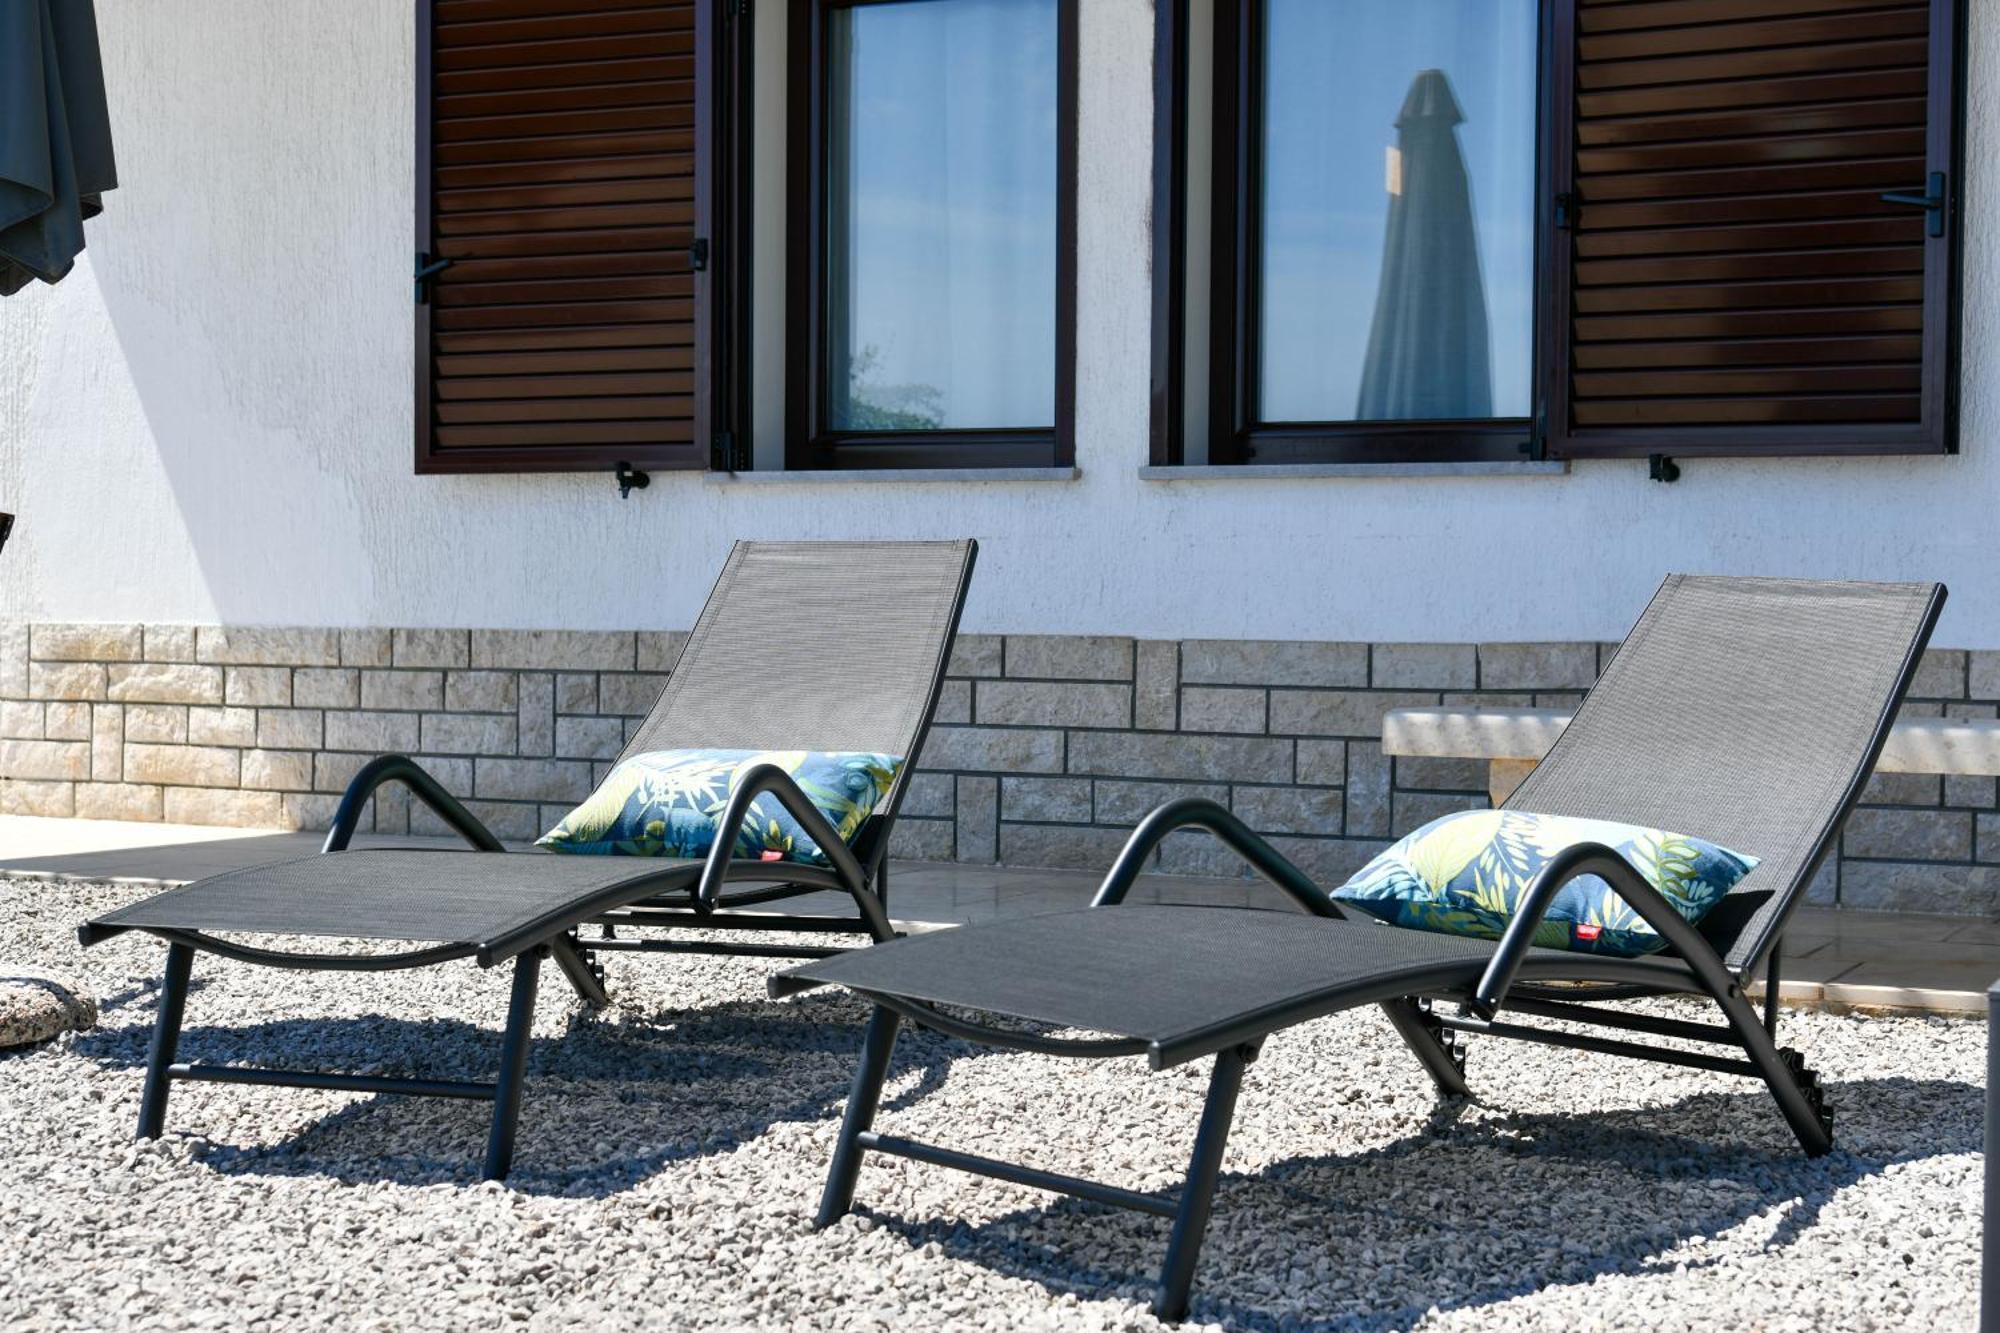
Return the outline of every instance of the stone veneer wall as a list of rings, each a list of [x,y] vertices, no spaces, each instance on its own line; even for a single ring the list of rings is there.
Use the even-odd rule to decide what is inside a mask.
[[[0,626],[0,813],[324,828],[349,777],[374,753],[413,753],[503,838],[530,839],[589,791],[651,703],[681,645],[680,633],[32,624]],[[1569,706],[1616,647],[1591,643],[1423,645],[968,635],[959,640],[936,724],[912,783],[893,850],[904,858],[1103,869],[1143,812],[1173,795],[1200,794],[1225,802],[1314,874],[1336,882],[1399,833],[1443,812],[1486,804],[1484,762],[1384,757],[1379,744],[1381,713],[1396,706],[1451,704]],[[1815,898],[1854,907],[1983,912],[2000,909],[2000,823],[1994,778],[1877,777],[1845,833],[1841,862],[1823,873]],[[2000,696],[2000,652],[1933,651],[1908,706],[1912,714],[1994,717]],[[1233,874],[1241,870],[1201,835],[1181,834],[1161,848],[1161,870]],[[428,812],[387,788],[371,814],[378,831],[443,832]]]

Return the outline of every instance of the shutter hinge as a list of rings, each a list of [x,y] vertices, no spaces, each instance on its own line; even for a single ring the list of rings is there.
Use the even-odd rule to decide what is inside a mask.
[[[1553,224],[1557,230],[1570,230],[1574,224],[1575,196],[1567,191],[1555,195]]]
[[[1926,210],[1926,234],[1934,239],[1946,235],[1947,186],[1948,180],[1945,172],[1930,172],[1923,193],[1912,191],[1893,191],[1880,194],[1881,202],[1914,206]]]
[[[432,261],[428,252],[418,251],[415,257],[414,288],[414,299],[416,304],[426,304],[429,298],[431,282],[434,277],[452,265],[454,261],[448,257]]]
[[[740,448],[734,432],[723,431],[715,433],[711,442],[711,470],[731,472],[747,470],[749,466],[747,451]]]
[[[731,19],[748,17],[750,10],[750,0],[729,0],[725,11]]]
[[[705,238],[696,238],[689,247],[689,261],[691,270],[697,272],[704,271],[708,268],[709,254],[709,240]]]

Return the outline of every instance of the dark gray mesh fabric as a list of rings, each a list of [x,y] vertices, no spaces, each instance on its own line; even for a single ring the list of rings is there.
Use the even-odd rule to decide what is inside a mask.
[[[697,861],[461,851],[359,850],[307,857],[221,874],[150,898],[99,918],[94,924],[120,928],[156,927],[214,932],[247,932],[484,945],[515,929],[548,919],[573,924],[582,905],[611,890],[625,901],[694,884],[702,867]]]
[[[972,542],[865,542],[739,543],[733,550],[659,700],[625,749],[624,756],[662,748],[721,748],[883,752],[912,758],[941,672],[972,556]]]
[[[1471,986],[1493,952],[1492,943],[1363,922],[1311,918],[1290,911],[1126,904],[939,931],[806,964],[788,974],[852,988],[1169,1044],[1269,1007],[1275,1027],[1298,1021],[1297,1006],[1317,1000],[1329,1009],[1407,993]]]
[[[1769,929],[1780,922],[1836,830],[1892,722],[1942,596],[1939,585],[1871,584],[1675,575],[1668,578],[1551,751],[1506,803],[1508,809],[1618,820],[1700,836],[1762,859],[1732,894],[1743,899],[1716,910],[1705,929],[1733,967],[1753,961]]]

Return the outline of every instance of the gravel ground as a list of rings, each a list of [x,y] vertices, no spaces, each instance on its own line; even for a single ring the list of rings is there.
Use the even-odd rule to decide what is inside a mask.
[[[132,887],[0,882],[0,963],[29,963],[79,978],[104,1004],[100,1029],[0,1059],[0,1323],[53,1328],[315,1325],[402,1329],[500,1324],[1024,1329],[1158,1328],[1144,1309],[1167,1224],[911,1163],[876,1158],[861,1176],[862,1214],[821,1235],[808,1227],[859,1042],[860,1006],[838,994],[769,1003],[759,960],[611,957],[615,1009],[587,1019],[549,968],[512,1180],[507,1187],[476,1182],[486,1116],[477,1104],[195,1084],[176,1086],[163,1142],[135,1146],[131,1136],[162,948],[145,936],[78,951],[74,924],[138,894]],[[1764,1094],[1739,1079],[1486,1040],[1470,1049],[1477,1103],[1447,1114],[1384,1022],[1365,1011],[1281,1033],[1248,1073],[1189,1326],[1362,1329],[1972,1329],[1976,1318],[1983,1023],[1793,1015],[1786,1033],[1827,1079],[1842,1145],[1817,1162],[1802,1158]],[[1153,1190],[1171,1189],[1185,1160],[1205,1083],[1205,1067],[1148,1076],[1137,1060],[1082,1065],[978,1050],[919,1032],[900,1045],[883,1128]],[[504,1012],[506,978],[465,963],[398,975],[297,974],[203,959],[197,961],[183,1057],[487,1078]]]

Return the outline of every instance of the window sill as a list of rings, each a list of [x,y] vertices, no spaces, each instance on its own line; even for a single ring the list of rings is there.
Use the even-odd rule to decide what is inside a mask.
[[[1069,482],[1078,479],[1081,469],[1068,467],[896,469],[838,469],[779,471],[709,472],[704,474],[705,484],[723,486],[746,485],[787,485],[913,483]]]
[[[1138,470],[1141,480],[1159,482],[1189,482],[1310,479],[1319,478],[1498,477],[1529,477],[1566,475],[1571,469],[1567,460],[1529,462],[1464,461],[1458,462],[1350,463],[1143,466]]]

